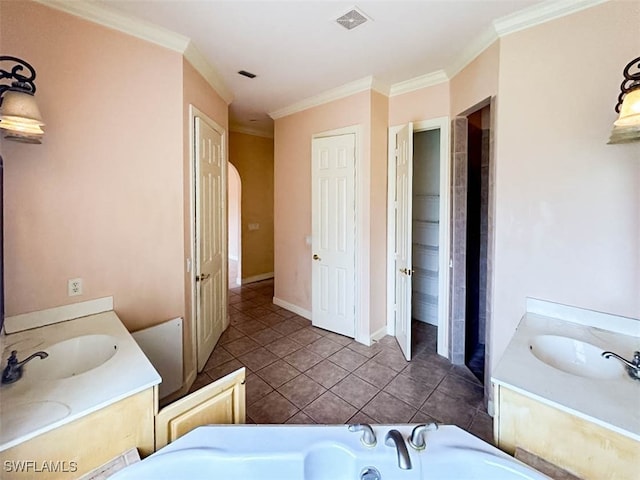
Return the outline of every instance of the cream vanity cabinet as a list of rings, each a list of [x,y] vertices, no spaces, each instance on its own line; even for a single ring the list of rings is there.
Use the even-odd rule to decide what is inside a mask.
[[[210,424],[239,424],[245,422],[245,369],[242,368],[172,403],[158,411],[157,386],[152,387],[19,444],[0,453],[2,473],[0,477],[5,480],[37,478],[41,480],[50,479],[76,479],[108,462],[131,448],[137,448],[141,457],[145,457],[198,426]]]
[[[245,369],[242,368],[162,408],[155,417],[155,449],[157,450],[199,426],[211,424],[240,424],[245,423],[246,410],[245,403]]]
[[[590,421],[554,407],[504,386],[494,384],[495,403],[494,430],[496,444],[502,450],[514,456],[516,448],[521,448],[586,480],[626,480],[637,478],[640,465],[640,442]]]

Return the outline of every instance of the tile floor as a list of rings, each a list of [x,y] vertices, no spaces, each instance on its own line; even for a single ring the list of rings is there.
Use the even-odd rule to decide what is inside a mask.
[[[224,333],[202,372],[198,376],[192,388],[197,389],[243,366],[247,369],[246,399],[247,407],[247,423],[341,424],[346,423],[414,423],[435,421],[446,424],[455,424],[492,443],[492,419],[483,408],[483,387],[466,367],[456,366],[436,354],[436,328],[420,322],[413,322],[414,345],[412,362],[406,362],[394,338],[387,336],[369,348],[349,338],[314,327],[308,320],[273,304],[273,279],[231,289],[229,293],[230,326]]]

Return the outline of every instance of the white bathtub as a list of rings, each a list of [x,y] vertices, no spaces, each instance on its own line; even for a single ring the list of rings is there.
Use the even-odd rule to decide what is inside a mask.
[[[392,429],[398,430],[406,441],[415,425],[372,425],[378,441],[374,447],[366,447],[361,442],[361,433],[350,432],[346,425],[324,426],[307,426],[281,425],[267,426],[232,425],[199,427],[142,461],[126,468],[113,476],[112,480],[167,479],[187,478],[191,480],[204,479],[239,480],[360,480],[363,471],[372,467],[378,471],[381,479],[488,480],[503,480],[516,479],[542,480],[548,478],[472,435],[454,426],[442,426],[436,431],[428,432],[426,450],[417,451],[407,444],[412,466],[409,470],[399,469],[396,448],[385,445],[385,434]]]

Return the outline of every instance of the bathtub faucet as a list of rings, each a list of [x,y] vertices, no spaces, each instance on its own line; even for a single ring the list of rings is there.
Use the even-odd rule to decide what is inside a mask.
[[[426,435],[428,431],[438,430],[438,426],[435,422],[430,424],[425,424],[417,425],[412,431],[409,441],[410,446],[416,450],[424,450],[426,447]]]
[[[361,438],[361,442],[364,446],[369,447],[373,447],[376,445],[377,441],[375,434],[372,428],[369,424],[353,424],[348,426],[348,430],[352,432],[358,432],[362,430],[363,434]]]
[[[22,370],[24,365],[33,359],[37,357],[41,359],[48,357],[47,353],[43,351],[36,352],[28,357],[24,360],[19,362],[17,359],[17,351],[13,350],[7,361],[7,365],[3,371],[1,383],[4,384],[9,384],[18,381],[22,376],[23,371]]]
[[[401,434],[398,430],[393,429],[388,432],[385,437],[385,445],[395,447],[397,452],[398,465],[400,469],[407,470],[412,469],[412,465],[408,450],[404,439]]]
[[[640,351],[635,351],[632,360],[630,361],[613,352],[609,351],[604,351],[601,355],[608,359],[612,357],[618,360],[623,363],[626,367],[627,372],[630,377],[635,380],[640,380]]]

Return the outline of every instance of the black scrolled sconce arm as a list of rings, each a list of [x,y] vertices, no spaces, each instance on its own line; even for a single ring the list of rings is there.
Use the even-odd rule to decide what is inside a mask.
[[[13,62],[14,64],[10,70],[6,70],[0,67],[0,81],[6,79],[12,80],[11,84],[0,84],[0,98],[7,89],[18,89],[33,94],[35,93],[36,89],[34,81],[36,77],[36,70],[27,62],[14,56],[0,56],[0,64],[3,62]]]
[[[615,107],[615,111],[619,113],[625,95],[631,91],[640,88],[640,56],[627,64],[623,71],[624,79],[620,86],[621,92],[618,97],[618,102]],[[632,73],[632,69],[637,70]]]

